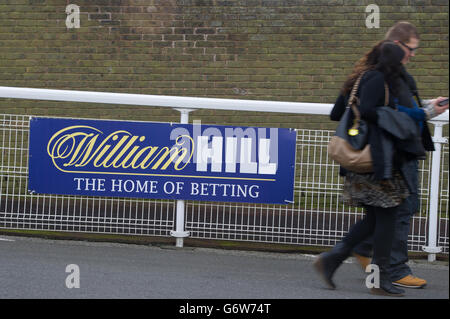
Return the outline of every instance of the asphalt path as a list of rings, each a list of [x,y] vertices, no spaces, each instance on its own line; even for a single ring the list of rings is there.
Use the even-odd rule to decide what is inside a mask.
[[[340,267],[335,276],[337,290],[327,289],[313,270],[312,264],[316,257],[311,255],[255,252],[197,248],[153,247],[155,246],[41,239],[10,236],[0,236],[0,299],[116,299],[243,299],[363,299],[392,298],[372,295],[366,287],[365,282],[367,276],[351,258]],[[424,289],[407,289],[404,298],[425,299],[449,299],[449,274],[448,263],[438,262],[431,264],[426,261],[415,262],[410,262],[415,274],[428,280],[428,286]]]

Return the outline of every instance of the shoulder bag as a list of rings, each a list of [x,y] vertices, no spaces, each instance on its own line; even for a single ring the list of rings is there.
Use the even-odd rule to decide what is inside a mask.
[[[339,123],[334,136],[330,140],[328,147],[328,153],[330,157],[344,168],[350,171],[358,173],[369,173],[373,171],[372,159],[368,142],[368,125],[365,121],[361,119],[360,113],[358,108],[359,104],[359,100],[356,94],[359,84],[364,74],[362,73],[353,86],[347,107]],[[385,105],[389,104],[389,91],[385,82]],[[351,115],[352,111],[354,115],[354,120],[352,124],[351,120]]]

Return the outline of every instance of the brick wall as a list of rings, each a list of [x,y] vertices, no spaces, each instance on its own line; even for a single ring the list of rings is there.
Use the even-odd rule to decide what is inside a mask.
[[[157,0],[0,0],[0,86],[87,90],[168,95],[333,103],[343,81],[357,59],[383,37],[388,28],[397,21],[406,20],[416,24],[421,34],[421,49],[408,68],[418,81],[422,97],[448,96],[448,0],[363,0]],[[0,113],[162,121],[179,121],[178,112],[165,109],[129,106],[4,99],[0,99]],[[277,126],[305,128],[328,128],[335,125],[325,116],[315,116],[200,110],[191,114],[191,120],[199,119],[206,123]],[[80,6],[81,28],[67,29],[65,8],[70,3]],[[366,28],[366,6],[372,3],[380,6],[380,28]]]

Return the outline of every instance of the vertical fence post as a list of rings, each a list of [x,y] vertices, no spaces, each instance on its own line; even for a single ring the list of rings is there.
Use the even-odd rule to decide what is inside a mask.
[[[428,245],[423,247],[423,250],[428,253],[428,261],[432,262],[436,260],[436,254],[441,252],[441,247],[437,247],[437,241],[439,222],[439,214],[438,210],[439,194],[440,165],[441,161],[441,149],[443,143],[447,143],[447,139],[442,137],[442,133],[444,122],[430,121],[435,125],[433,141],[435,146],[435,150],[432,154],[431,171],[431,179],[429,203],[428,230]]]
[[[170,232],[171,236],[176,237],[176,247],[183,247],[184,242],[184,238],[189,236],[189,232],[184,230],[185,218],[185,200],[177,200],[176,211],[176,227],[175,231]],[[181,113],[180,124],[189,124],[189,112],[194,111],[193,109],[175,109]]]

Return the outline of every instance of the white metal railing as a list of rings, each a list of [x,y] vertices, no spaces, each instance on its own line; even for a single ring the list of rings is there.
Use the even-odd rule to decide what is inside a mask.
[[[177,246],[183,246],[183,237],[213,238],[292,243],[311,245],[333,245],[361,215],[361,211],[343,206],[338,199],[341,187],[338,175],[338,167],[329,160],[326,151],[326,145],[333,132],[320,130],[298,130],[297,152],[300,158],[296,168],[299,173],[295,182],[296,203],[287,206],[226,204],[216,203],[177,201],[175,231],[172,227],[175,216],[170,212],[175,209],[170,201],[152,201],[121,199],[79,198],[68,196],[26,194],[28,116],[4,115],[0,120],[0,147],[2,159],[0,170],[0,194],[4,203],[0,210],[0,219],[9,222],[0,227],[15,228],[55,227],[60,230],[104,232],[114,232],[114,224],[116,228],[140,230],[142,234],[155,234],[165,236],[169,234],[177,238]],[[176,109],[181,112],[180,123],[188,123],[190,112],[197,109],[207,109],[327,115],[332,109],[332,104],[305,103],[169,96],[98,92],[7,87],[0,87],[0,98],[9,98],[153,106]],[[434,140],[436,147],[431,160],[421,163],[421,198],[426,204],[413,220],[409,248],[413,251],[424,250],[429,253],[429,260],[433,260],[438,252],[448,253],[448,185],[440,185],[439,181],[448,180],[448,139],[442,136],[442,127],[448,123],[448,111],[431,121],[434,126]],[[103,205],[102,216],[84,213],[68,215],[63,212],[71,210],[64,205],[72,205],[81,211],[83,207]],[[129,203],[128,217],[119,217],[122,213],[112,211],[115,202]],[[17,186],[10,186],[4,179],[12,178],[18,182],[22,191],[16,191]],[[43,206],[41,210],[29,207],[30,213],[25,209],[27,205]],[[146,210],[159,211],[160,215],[147,215]],[[92,228],[80,227],[81,222],[91,223]],[[23,205],[22,214],[13,205]],[[150,209],[149,202],[159,207]],[[6,199],[12,199],[9,207]],[[30,217],[33,210],[37,216]],[[144,229],[153,228],[150,233]],[[5,160],[6,156],[15,158]],[[16,165],[20,157],[20,166]],[[57,210],[63,211],[59,216]],[[108,216],[107,209],[111,210]]]
[[[330,113],[332,105],[328,104],[286,102],[251,100],[225,99],[209,98],[168,96],[120,93],[95,92],[91,91],[60,90],[8,87],[0,87],[0,97],[7,98],[14,98],[44,100],[99,103],[167,107],[177,109],[207,109],[226,110],[249,111],[285,113],[306,114],[316,114],[327,115]]]

